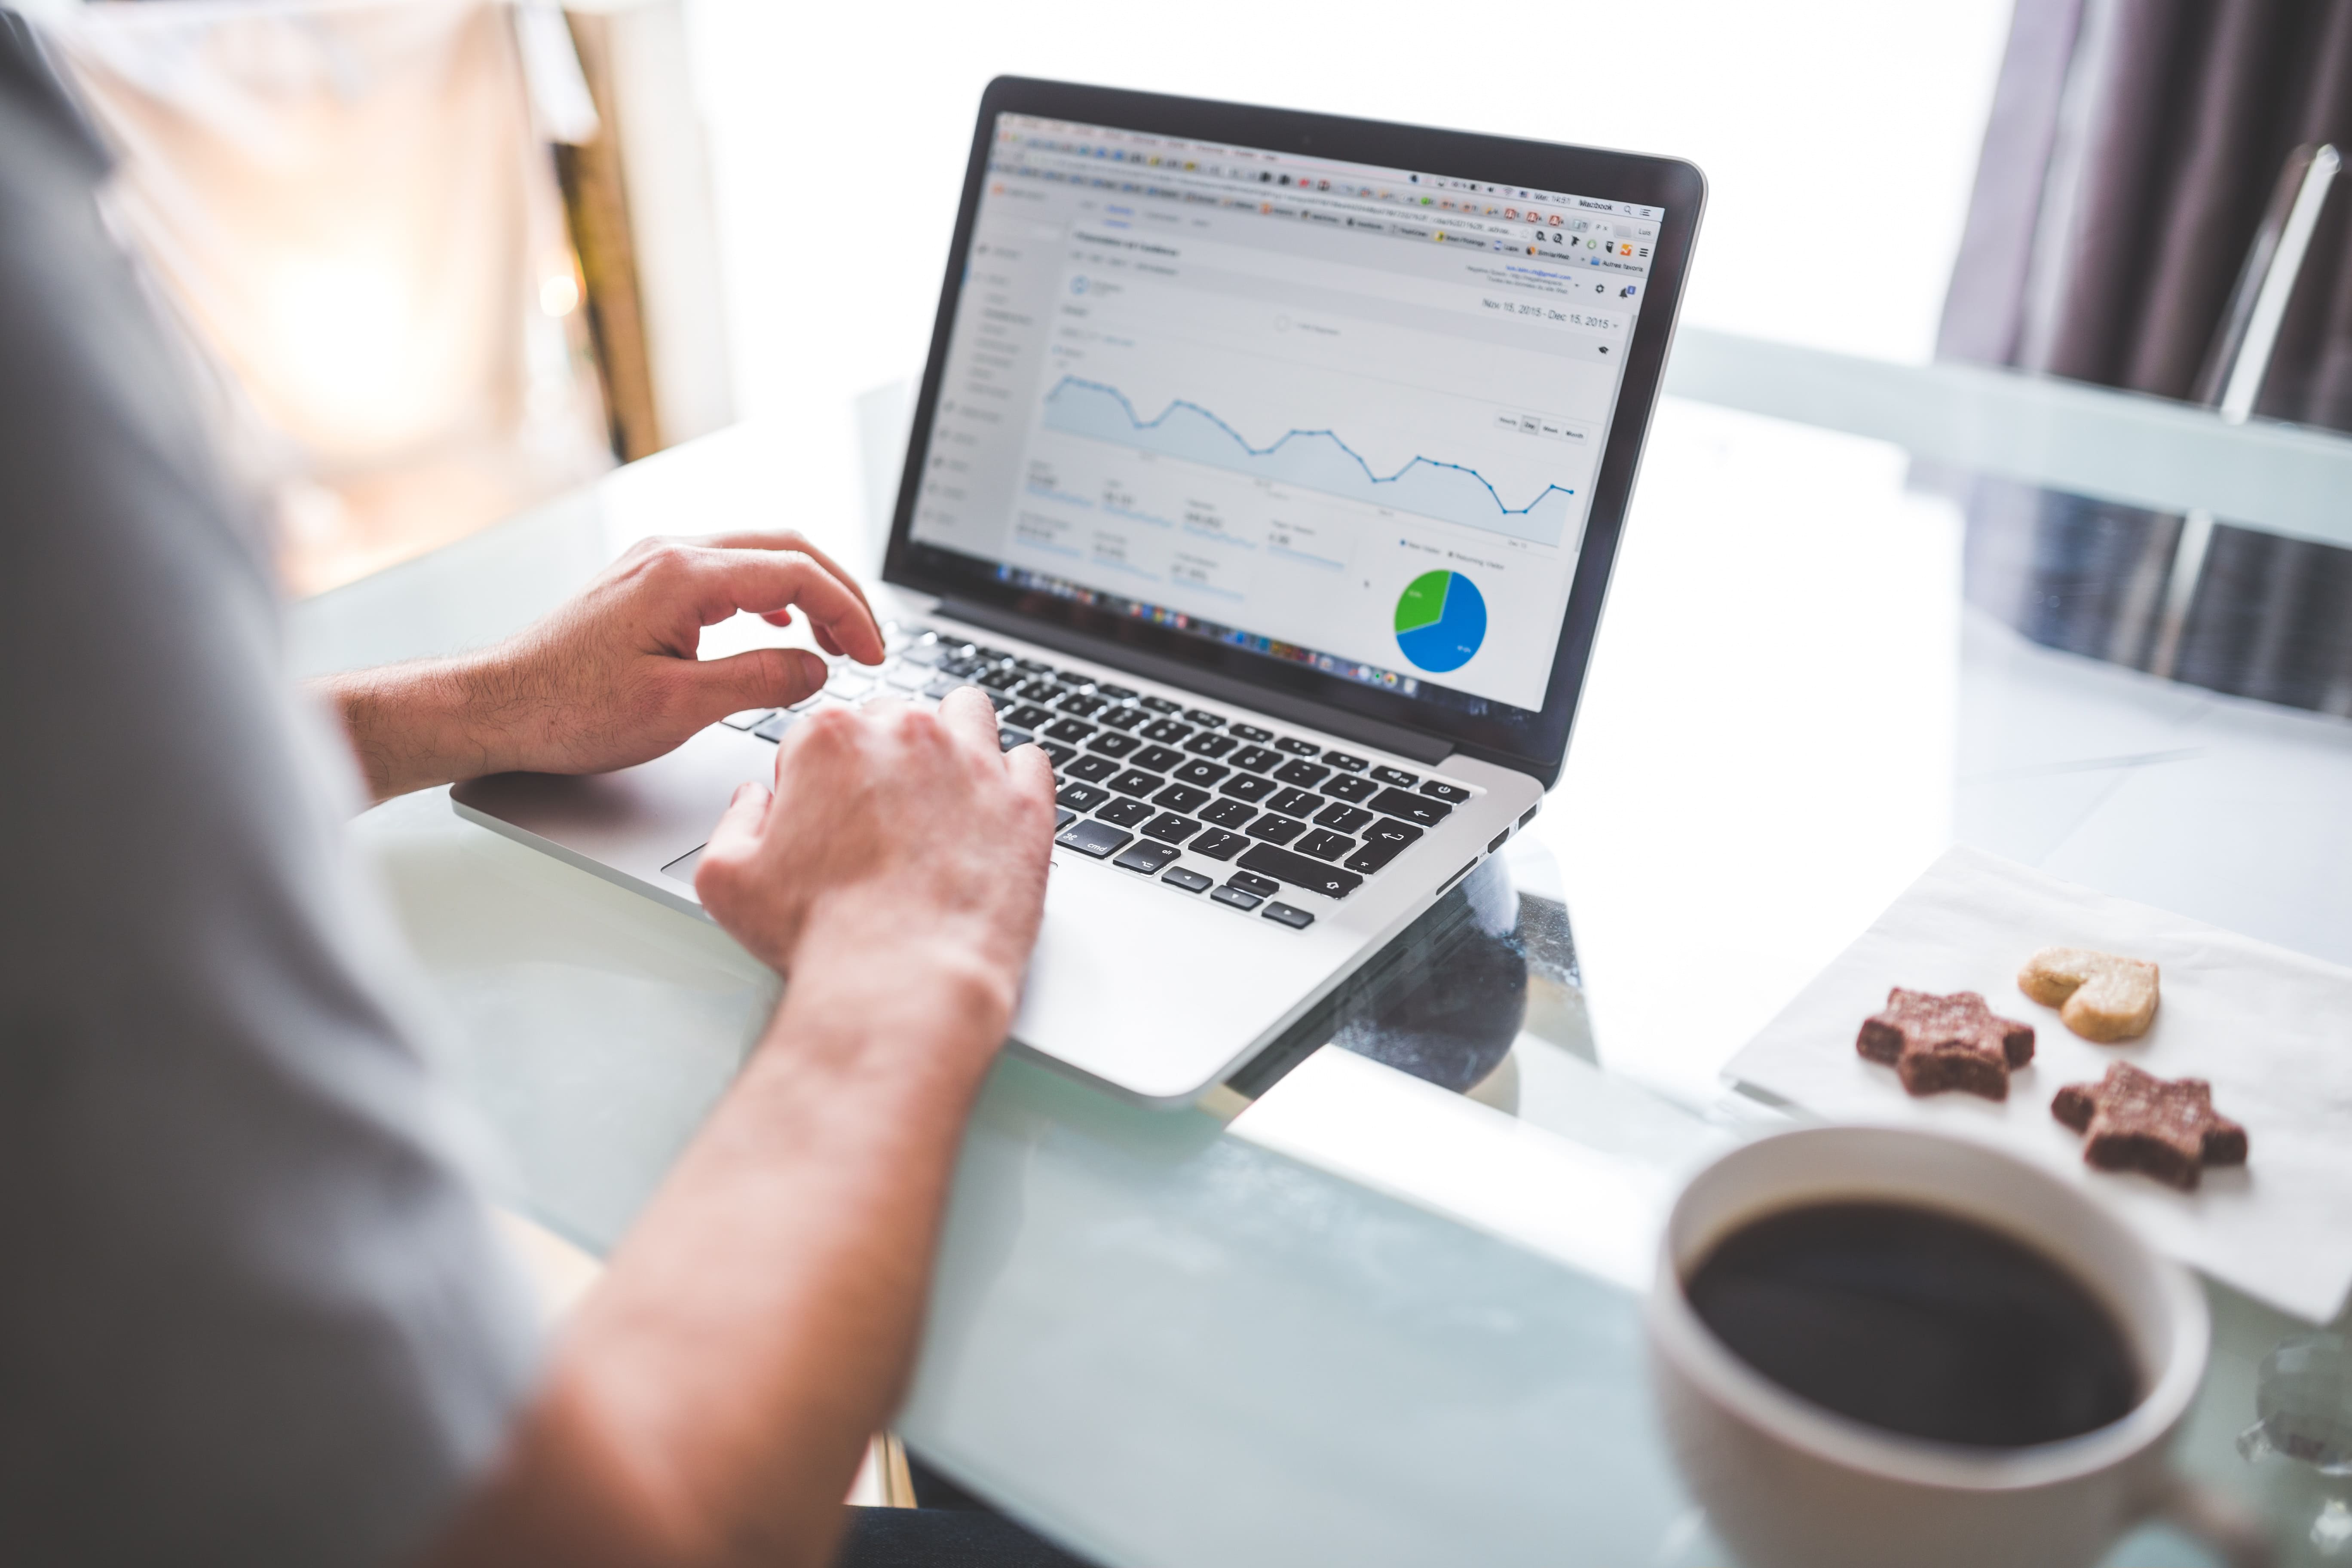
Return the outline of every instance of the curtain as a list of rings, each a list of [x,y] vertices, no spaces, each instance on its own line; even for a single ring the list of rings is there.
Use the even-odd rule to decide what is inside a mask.
[[[1939,357],[1997,364],[2181,399],[2197,392],[2231,291],[2283,165],[2298,143],[2326,141],[2352,154],[2352,0],[2019,0],[1938,338]],[[1982,481],[1970,500],[1970,596],[2042,642],[2127,663],[2147,663],[2179,520]],[[2352,715],[2352,552],[2225,524],[2215,531],[2171,673],[2217,689]],[[2341,179],[2323,211],[2256,407],[2257,416],[2352,430],[2352,195]]]
[[[276,501],[289,587],[312,592],[430,548],[583,481],[610,465],[603,406],[579,314],[580,290],[550,154],[534,113],[509,11],[487,0],[188,0],[176,5],[95,4],[58,16],[49,38],[120,162],[109,207],[232,388],[233,447]]]

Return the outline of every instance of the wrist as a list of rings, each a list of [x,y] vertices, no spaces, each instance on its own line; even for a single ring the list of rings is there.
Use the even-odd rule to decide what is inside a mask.
[[[324,684],[342,721],[374,798],[380,800],[418,789],[505,770],[516,764],[498,743],[494,727],[481,721],[483,659],[472,656],[416,661],[341,675]]]
[[[924,1055],[978,1060],[984,1067],[1008,1035],[1019,997],[1022,967],[999,956],[985,933],[962,921],[911,916],[908,900],[877,889],[849,889],[821,896],[813,902],[785,964],[787,1010],[821,1009],[828,1016],[870,1019],[877,1039],[912,1041]]]

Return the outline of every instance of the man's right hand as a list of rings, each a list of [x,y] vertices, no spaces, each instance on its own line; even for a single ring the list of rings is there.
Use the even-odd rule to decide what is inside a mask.
[[[699,863],[696,886],[711,916],[757,956],[789,975],[818,952],[882,956],[902,969],[940,970],[980,987],[975,1001],[992,1003],[999,1034],[1008,1026],[1041,917],[1055,812],[1051,763],[1032,744],[1001,754],[993,710],[979,689],[951,692],[935,713],[890,702],[813,713],[791,729],[778,751],[774,793],[743,785],[715,829]]]

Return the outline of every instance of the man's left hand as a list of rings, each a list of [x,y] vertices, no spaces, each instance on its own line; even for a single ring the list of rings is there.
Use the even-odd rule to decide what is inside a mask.
[[[866,597],[846,572],[795,531],[782,531],[641,542],[542,621],[485,652],[338,676],[323,683],[342,714],[375,798],[499,771],[593,773],[650,761],[730,712],[793,704],[815,692],[828,677],[824,660],[805,650],[767,647],[707,661],[698,655],[701,630],[746,611],[781,626],[803,615],[824,650],[872,665],[884,658],[882,636]]]

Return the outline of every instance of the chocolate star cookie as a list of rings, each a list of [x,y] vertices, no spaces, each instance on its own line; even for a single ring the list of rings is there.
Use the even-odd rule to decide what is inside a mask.
[[[2209,1082],[2196,1079],[2164,1080],[2126,1063],[2111,1064],[2101,1082],[2062,1087],[2053,1102],[2053,1112],[2063,1124],[2089,1134],[2084,1152],[2085,1163],[2105,1170],[2137,1170],[2186,1191],[2198,1187],[2203,1167],[2244,1163],[2250,1144],[2244,1127],[2213,1111]]]
[[[2032,1026],[1992,1015],[1979,994],[1968,991],[1942,996],[1896,987],[1890,990],[1885,1009],[1864,1022],[1857,1039],[1857,1052],[1865,1058],[1895,1066],[1905,1089],[1916,1097],[1956,1089],[1998,1100],[2006,1099],[2010,1070],[2026,1065],[2033,1055],[2034,1035]]]

